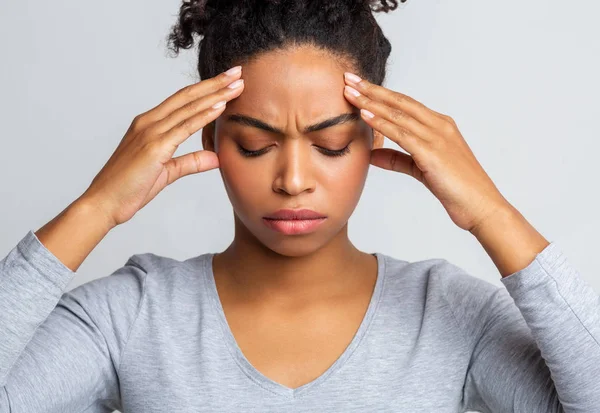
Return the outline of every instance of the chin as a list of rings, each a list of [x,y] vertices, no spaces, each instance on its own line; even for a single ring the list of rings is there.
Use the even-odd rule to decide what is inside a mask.
[[[335,238],[344,226],[344,224],[338,229],[332,217],[328,217],[326,221],[313,231],[308,233],[289,235],[278,232],[266,226],[261,219],[247,226],[238,216],[240,220],[239,224],[243,225],[246,231],[249,231],[254,239],[263,246],[268,249],[279,255],[287,257],[301,257],[308,256],[320,250]]]

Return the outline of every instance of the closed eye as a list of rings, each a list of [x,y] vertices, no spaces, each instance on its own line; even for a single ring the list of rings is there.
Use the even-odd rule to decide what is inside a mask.
[[[320,152],[327,156],[332,157],[340,157],[345,155],[351,152],[349,148],[351,141],[347,146],[339,150],[333,150],[321,147],[317,147]],[[244,148],[241,145],[237,144],[239,153],[246,157],[257,157],[269,151],[269,147],[259,150],[255,151],[251,151]]]

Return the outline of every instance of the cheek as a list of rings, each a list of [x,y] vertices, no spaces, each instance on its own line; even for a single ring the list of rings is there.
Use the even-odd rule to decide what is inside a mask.
[[[362,194],[368,174],[370,165],[371,149],[371,142],[366,139],[356,139],[353,143],[349,162],[342,161],[338,170],[335,175],[335,181],[332,181],[328,190],[337,203],[344,207],[343,215],[350,216],[358,203]]]
[[[332,201],[332,205],[337,205],[345,210],[341,215],[350,215],[351,211],[355,208],[363,191],[368,172],[369,166],[370,155],[366,156],[361,152],[360,156],[354,153],[350,162],[340,162],[340,166],[336,169],[332,168],[335,172],[329,173],[327,177],[322,180],[321,184],[327,192]]]
[[[239,210],[243,210],[250,207],[254,204],[258,204],[260,199],[264,199],[264,189],[268,178],[264,173],[264,168],[257,168],[258,162],[250,162],[244,159],[232,145],[224,145],[219,152],[220,171],[226,191],[234,209]]]

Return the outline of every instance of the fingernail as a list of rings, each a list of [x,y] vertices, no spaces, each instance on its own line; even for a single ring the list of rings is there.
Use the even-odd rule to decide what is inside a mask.
[[[347,85],[345,87],[346,91],[356,97],[360,96],[360,93],[355,89]]]
[[[361,109],[362,114],[368,118],[373,118],[375,115],[371,112],[365,109]]]
[[[228,76],[232,76],[236,75],[240,73],[242,68],[241,66],[235,66],[225,72]]]
[[[244,80],[243,79],[239,79],[233,82],[229,85],[228,84],[228,88],[234,89],[241,86],[244,82]]]
[[[345,72],[345,78],[349,81],[354,83],[358,83],[361,82],[362,79],[356,75],[352,73],[348,72]]]
[[[221,102],[217,102],[214,106],[213,104],[212,108],[217,109],[223,107],[226,103],[226,101],[219,101]]]

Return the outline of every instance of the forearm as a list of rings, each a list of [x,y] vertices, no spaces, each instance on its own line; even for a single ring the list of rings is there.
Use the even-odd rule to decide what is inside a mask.
[[[592,412],[600,403],[600,387],[597,379],[600,373],[600,303],[598,295],[571,264],[556,244],[551,244],[529,224],[515,208],[507,207],[472,232],[477,238],[494,262],[502,276],[501,282],[507,289],[512,300],[506,300],[506,304],[498,308],[492,319],[507,325],[498,327],[498,340],[516,340],[517,333],[511,330],[522,316],[541,354],[522,354],[523,360],[517,361],[511,357],[508,362],[516,363],[515,370],[530,369],[531,380],[524,379],[523,386],[536,382],[545,384],[515,393],[512,389],[505,393],[518,395],[507,408],[515,406],[517,411],[542,411],[537,406],[546,405],[548,400],[560,403],[559,410],[547,408],[543,411]],[[519,310],[520,316],[514,313],[513,302]],[[524,344],[524,340],[518,340],[515,346]],[[548,370],[541,366],[540,356]],[[509,352],[517,350],[506,348]]]
[[[489,255],[503,278],[527,267],[544,248],[550,244],[523,216],[518,210],[508,203],[505,208],[499,208],[496,214],[471,231]]]
[[[82,263],[92,251],[108,233],[113,227],[92,201],[82,198],[78,198],[53,219],[34,233],[42,244],[68,268],[76,272]]]

